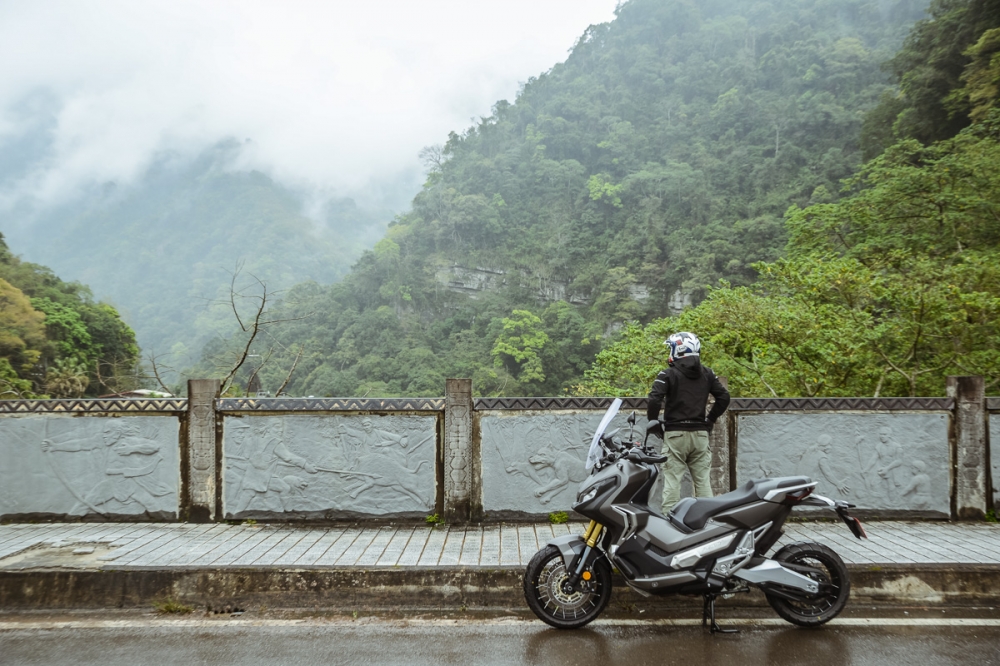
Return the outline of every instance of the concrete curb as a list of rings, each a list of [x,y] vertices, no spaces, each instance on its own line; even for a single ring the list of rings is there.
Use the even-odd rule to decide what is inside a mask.
[[[524,607],[520,568],[405,568],[383,569],[337,568],[325,569],[220,569],[40,570],[0,571],[0,608],[11,610],[130,608],[150,607],[169,599],[195,608],[212,610],[277,609],[311,609],[329,611],[420,611],[498,610]],[[1000,565],[851,565],[852,603],[898,606],[969,606],[1000,605]],[[660,609],[700,606],[700,598],[671,596],[647,599],[630,590],[619,579],[611,603],[621,608]],[[766,605],[763,595],[756,592],[725,601],[730,607]]]

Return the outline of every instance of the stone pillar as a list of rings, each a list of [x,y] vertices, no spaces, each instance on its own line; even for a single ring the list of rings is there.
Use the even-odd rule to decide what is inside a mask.
[[[188,380],[188,393],[186,482],[187,491],[186,496],[187,520],[194,522],[207,522],[215,519],[217,500],[216,416],[215,401],[220,392],[220,380]]]
[[[472,420],[473,404],[471,379],[446,379],[445,411],[444,461],[444,503],[445,519],[449,521],[467,521],[471,518],[473,501],[472,495],[473,479],[473,443]]]
[[[720,495],[730,491],[730,428],[729,424],[730,414],[728,410],[718,420],[709,435],[712,458],[710,477],[712,491],[714,495]],[[720,382],[728,389],[728,380],[724,377],[719,377]],[[714,401],[710,400],[709,409]]]
[[[954,516],[960,519],[980,519],[985,515],[987,500],[987,449],[985,395],[984,381],[982,377],[971,376],[947,377],[947,395],[955,399],[953,431],[954,499],[953,510]]]

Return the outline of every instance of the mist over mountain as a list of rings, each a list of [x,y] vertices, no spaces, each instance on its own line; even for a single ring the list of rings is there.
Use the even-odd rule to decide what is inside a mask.
[[[359,206],[353,199],[334,197],[313,205],[312,216],[305,215],[310,203],[305,194],[289,189],[261,172],[234,170],[243,145],[230,140],[217,145],[190,161],[175,155],[161,155],[136,183],[119,186],[112,182],[91,189],[67,204],[38,211],[16,211],[0,216],[11,244],[26,256],[54,268],[62,276],[88,285],[97,294],[116,305],[133,326],[143,351],[164,357],[160,362],[172,366],[192,363],[211,336],[230,333],[235,321],[229,307],[230,274],[241,266],[244,278],[257,275],[275,293],[309,279],[329,284],[347,273],[354,261],[380,238],[393,214],[390,209]],[[405,182],[396,187],[406,191]]]

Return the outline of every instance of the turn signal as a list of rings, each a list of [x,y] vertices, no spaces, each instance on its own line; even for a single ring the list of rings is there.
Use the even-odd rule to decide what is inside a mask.
[[[583,580],[589,581],[592,577],[592,575],[590,571],[584,571],[582,575]]]

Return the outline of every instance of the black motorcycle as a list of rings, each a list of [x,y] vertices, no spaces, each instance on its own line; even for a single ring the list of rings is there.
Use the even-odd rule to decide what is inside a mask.
[[[712,498],[683,498],[666,517],[649,506],[649,494],[659,474],[658,464],[668,459],[648,445],[649,432],[659,424],[652,422],[642,443],[634,441],[635,412],[628,419],[630,430],[626,442],[616,437],[618,430],[604,434],[622,402],[615,399],[595,433],[587,463],[592,475],[581,484],[573,510],[591,520],[583,535],[568,535],[553,539],[530,559],[523,581],[528,606],[543,622],[560,629],[580,628],[598,617],[610,601],[613,566],[621,573],[627,585],[642,595],[686,594],[704,596],[703,624],[709,623],[712,633],[723,631],[715,621],[715,601],[718,596],[748,591],[751,584],[762,590],[772,608],[786,621],[809,628],[823,624],[839,615],[848,600],[850,584],[847,568],[836,552],[823,544],[803,542],[784,546],[771,557],[765,556],[782,534],[782,526],[795,506],[827,507],[835,511],[857,538],[867,537],[861,523],[847,512],[854,505],[813,494],[816,483],[806,476],[755,479],[734,491]]]

